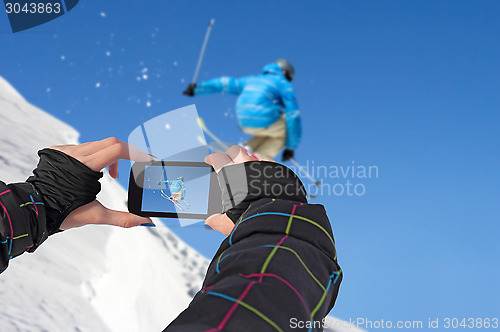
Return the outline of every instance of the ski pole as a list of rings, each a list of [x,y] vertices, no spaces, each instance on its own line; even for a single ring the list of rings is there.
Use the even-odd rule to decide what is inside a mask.
[[[207,45],[211,30],[214,25],[215,19],[211,19],[211,20],[208,26],[205,37],[200,54],[196,68],[192,82],[193,84],[196,83],[196,82],[199,72],[204,55],[205,51]]]
[[[304,169],[306,177],[311,181],[313,182],[316,187],[319,187],[321,183],[321,182],[313,178],[309,173],[307,169]],[[303,167],[293,158],[290,159],[290,160],[294,165],[294,166],[298,168],[298,170],[302,169]]]

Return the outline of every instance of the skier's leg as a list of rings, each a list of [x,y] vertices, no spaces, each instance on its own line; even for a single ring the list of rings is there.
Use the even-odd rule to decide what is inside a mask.
[[[263,144],[260,145],[258,149],[253,152],[260,158],[263,159],[274,159],[283,148],[285,145],[285,138],[283,137],[267,137]]]
[[[254,151],[263,143],[267,137],[265,136],[259,136],[258,133],[256,134],[252,134],[254,135],[251,139],[244,143],[252,150],[253,151]],[[244,128],[244,131],[248,133],[250,133],[245,130],[247,128]]]
[[[177,203],[179,203],[182,198],[182,191],[178,191],[180,192],[176,192],[172,194],[172,196],[173,200]]]
[[[286,136],[286,123],[285,118],[283,115],[276,123],[267,128],[259,129],[258,133],[262,140],[259,145],[259,146],[253,149],[254,153],[261,158],[266,159],[274,159],[281,149],[285,146]],[[254,129],[249,131],[254,131]]]

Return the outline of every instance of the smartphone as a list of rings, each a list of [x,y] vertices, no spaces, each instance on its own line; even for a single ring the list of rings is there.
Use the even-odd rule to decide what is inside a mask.
[[[212,166],[203,162],[155,161],[151,162],[137,162],[133,164],[130,176],[128,198],[128,211],[139,216],[150,217],[188,219],[205,219],[213,214],[222,212],[222,205],[221,192],[215,171]]]

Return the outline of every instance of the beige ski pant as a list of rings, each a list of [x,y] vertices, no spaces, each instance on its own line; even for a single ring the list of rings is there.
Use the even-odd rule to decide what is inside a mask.
[[[276,123],[266,128],[254,128],[242,127],[243,131],[255,136],[245,143],[252,149],[252,152],[262,159],[274,159],[280,151],[285,146],[286,140],[286,122],[284,114]]]
[[[172,192],[172,196],[171,196],[173,199],[178,201],[182,199],[182,189],[181,191],[173,193]]]

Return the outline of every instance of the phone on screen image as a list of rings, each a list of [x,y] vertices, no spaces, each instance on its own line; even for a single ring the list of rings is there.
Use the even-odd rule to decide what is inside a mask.
[[[201,162],[155,161],[146,163],[138,162],[134,163],[131,170],[128,197],[128,208],[130,213],[146,217],[189,219],[205,219],[213,214],[222,212],[222,206],[221,193],[216,174],[211,165]]]

